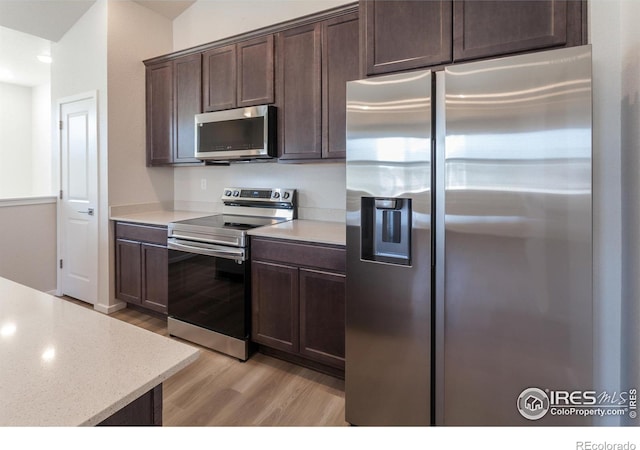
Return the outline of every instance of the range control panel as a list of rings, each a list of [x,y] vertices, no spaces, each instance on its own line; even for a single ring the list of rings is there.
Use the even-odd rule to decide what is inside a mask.
[[[231,188],[224,188],[222,197],[221,198],[223,202],[233,202],[246,201],[257,202],[280,203],[285,203],[294,204],[296,189],[281,188],[271,188],[267,189],[257,188]]]

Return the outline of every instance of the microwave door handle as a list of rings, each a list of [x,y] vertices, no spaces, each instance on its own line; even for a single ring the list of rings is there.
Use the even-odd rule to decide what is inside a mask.
[[[168,243],[168,248],[171,249],[185,251],[191,253],[201,254],[207,256],[218,257],[228,259],[232,259],[240,262],[244,260],[244,249],[230,250],[217,246],[200,246],[184,244],[175,240],[170,240]]]

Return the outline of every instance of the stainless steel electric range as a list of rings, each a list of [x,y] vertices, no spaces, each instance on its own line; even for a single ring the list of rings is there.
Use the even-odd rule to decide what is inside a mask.
[[[249,356],[249,342],[251,313],[250,250],[248,230],[293,219],[297,217],[296,191],[292,189],[225,188],[222,195],[223,209],[221,214],[170,223],[168,227],[169,271],[168,328],[169,334],[221,352],[245,361]]]

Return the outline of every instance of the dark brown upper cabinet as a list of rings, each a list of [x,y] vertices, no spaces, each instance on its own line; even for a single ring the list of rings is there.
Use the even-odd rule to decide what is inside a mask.
[[[433,1],[360,0],[360,24],[362,48],[361,60],[363,75],[373,75],[436,65],[451,62],[452,58],[452,2],[447,0]]]
[[[298,27],[279,33],[277,37],[277,95],[280,159],[314,159],[321,158],[322,152],[321,130],[322,118],[321,85],[321,22]]]
[[[200,163],[194,156],[194,115],[202,112],[201,105],[201,54],[180,57],[173,60],[147,65],[146,74],[147,166],[189,163]]]
[[[202,94],[205,111],[213,111],[264,104],[274,103],[274,44],[273,35],[267,35],[256,38],[212,49],[203,53],[203,75]]]
[[[236,104],[236,44],[229,45],[213,49],[203,53],[203,83],[202,87],[203,101],[203,106],[205,111],[213,111],[234,108]]]
[[[358,15],[354,13],[325,21],[322,26],[322,109],[323,113],[322,130],[322,158],[345,158],[346,154],[346,82],[360,78],[359,57],[359,28]]]
[[[237,107],[242,107],[274,103],[274,36],[270,34],[265,36],[237,43]]]
[[[361,60],[363,76],[367,76],[446,64],[453,62],[501,56],[515,53],[581,45],[586,43],[586,24],[585,1],[577,0],[460,0],[446,1],[382,0],[360,0]]]
[[[173,62],[169,61],[146,66],[146,132],[147,166],[155,165],[168,164],[172,163],[173,143]]]
[[[302,26],[281,32],[277,37],[277,95],[280,160],[292,160],[344,158],[346,149],[345,133],[346,125],[346,81],[359,79],[359,30],[357,13],[349,13],[323,21]]]
[[[201,86],[202,82],[202,62],[200,53],[174,59],[174,93],[175,115],[175,138],[173,163],[201,163],[194,157],[195,149],[194,116],[202,112]]]
[[[581,45],[583,41],[583,1],[550,0],[514,1],[483,1],[455,0],[454,5],[454,61],[466,60],[548,48]]]

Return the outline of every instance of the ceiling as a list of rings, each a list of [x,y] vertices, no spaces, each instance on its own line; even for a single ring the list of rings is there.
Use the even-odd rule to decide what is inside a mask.
[[[37,60],[39,54],[50,54],[50,43],[58,41],[97,0],[0,0],[0,82],[31,86],[35,86],[48,82],[50,75],[50,66]],[[134,2],[152,10],[165,17],[172,20],[193,4],[196,0],[133,0]]]
[[[171,20],[175,18],[183,12],[193,4],[196,0],[133,0],[134,2],[146,7],[158,13]]]
[[[64,0],[43,1],[39,0],[0,0],[0,26],[6,27],[52,41],[58,41],[66,32],[93,4],[96,0],[84,0],[80,1]]]
[[[50,65],[39,61],[36,56],[45,54],[50,55],[51,41],[35,36],[17,31],[8,28],[0,27],[0,82],[20,85],[25,86],[37,86],[49,82],[50,76]]]

